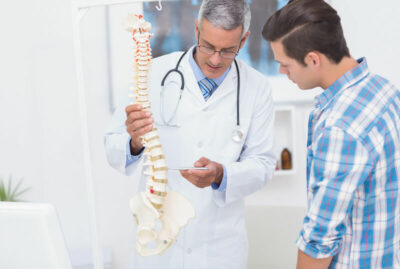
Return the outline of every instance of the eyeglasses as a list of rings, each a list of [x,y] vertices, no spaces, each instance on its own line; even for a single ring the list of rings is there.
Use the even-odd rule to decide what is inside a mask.
[[[241,40],[239,44],[239,48],[237,52],[231,51],[222,50],[218,51],[212,48],[205,46],[197,44],[197,47],[200,52],[208,55],[212,55],[217,52],[218,54],[219,52],[220,57],[227,59],[233,59],[237,56],[241,46],[242,40]],[[198,33],[198,43],[200,39],[200,30]]]
[[[233,51],[227,51],[221,50],[219,51],[215,50],[215,49],[200,45],[197,45],[197,47],[200,52],[208,55],[212,55],[217,52],[218,54],[219,52],[220,57],[227,59],[231,59],[235,58],[238,53],[237,53]]]

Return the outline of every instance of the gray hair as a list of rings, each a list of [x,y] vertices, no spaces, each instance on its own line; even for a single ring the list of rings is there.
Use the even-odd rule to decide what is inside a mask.
[[[199,29],[201,28],[201,24],[203,19],[207,19],[213,26],[219,27],[225,30],[231,30],[235,29],[240,26],[242,26],[242,38],[248,32],[250,25],[251,15],[249,6],[246,0],[203,0],[199,11],[198,16]]]

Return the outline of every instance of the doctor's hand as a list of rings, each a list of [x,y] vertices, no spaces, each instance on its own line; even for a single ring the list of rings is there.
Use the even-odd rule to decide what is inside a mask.
[[[154,121],[152,117],[151,118],[152,113],[148,111],[142,111],[142,106],[139,104],[134,104],[126,107],[125,109],[127,118],[125,123],[127,131],[131,138],[131,143],[130,141],[131,149],[131,154],[136,156],[140,152],[143,147],[141,140],[141,136],[148,132],[152,130]]]
[[[223,176],[223,169],[222,165],[216,162],[210,160],[204,157],[203,157],[194,163],[194,167],[206,167],[210,170],[181,170],[180,172],[182,176],[194,185],[200,188],[204,188],[210,186],[213,182],[220,184],[222,180]]]

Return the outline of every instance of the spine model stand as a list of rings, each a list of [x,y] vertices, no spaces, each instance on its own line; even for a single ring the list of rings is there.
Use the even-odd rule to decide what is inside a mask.
[[[166,164],[158,134],[157,129],[154,128],[142,137],[142,141],[145,148],[143,169],[146,180],[146,190],[131,199],[130,204],[131,211],[136,221],[137,227],[137,239],[136,248],[139,254],[143,256],[147,256],[161,254],[174,242],[181,228],[186,225],[189,219],[194,217],[194,209],[188,200],[177,192],[167,192],[167,173],[168,169]],[[152,57],[149,40],[151,36],[149,32],[151,28],[150,23],[145,21],[142,15],[129,14],[123,24],[125,29],[133,34],[134,48],[134,75],[132,91],[129,96],[142,106],[144,111],[150,111],[150,103],[148,97],[148,73],[151,68]]]

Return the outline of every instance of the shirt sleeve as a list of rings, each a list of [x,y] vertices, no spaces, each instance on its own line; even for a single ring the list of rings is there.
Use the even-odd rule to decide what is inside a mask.
[[[113,115],[108,125],[107,130],[104,136],[104,146],[108,163],[114,168],[122,173],[126,175],[133,175],[135,172],[139,164],[139,160],[142,155],[140,155],[135,158],[133,156],[129,158],[130,154],[130,147],[128,147],[131,139],[129,135],[126,131],[126,127],[124,124],[126,118],[125,109],[125,104],[120,105]]]
[[[296,243],[298,248],[306,254],[315,258],[324,258],[336,255],[338,252],[346,230],[345,222],[349,220],[355,192],[360,185],[367,179],[373,166],[373,161],[365,145],[360,140],[355,138],[341,129],[336,127],[330,127],[321,132],[321,133],[310,150],[312,155],[312,161],[308,168],[310,171],[310,177],[308,181],[308,210],[303,222],[303,227]]]
[[[145,148],[143,147],[139,153],[138,155],[132,155],[130,149],[130,144],[131,140],[130,138],[127,142],[126,147],[126,162],[125,167],[127,167],[133,163],[140,159],[143,154]]]
[[[223,168],[223,176],[222,180],[220,184],[214,183],[211,184],[212,189],[217,190],[221,192],[225,191],[226,190],[227,180],[226,171],[226,167],[223,165],[222,164]]]

